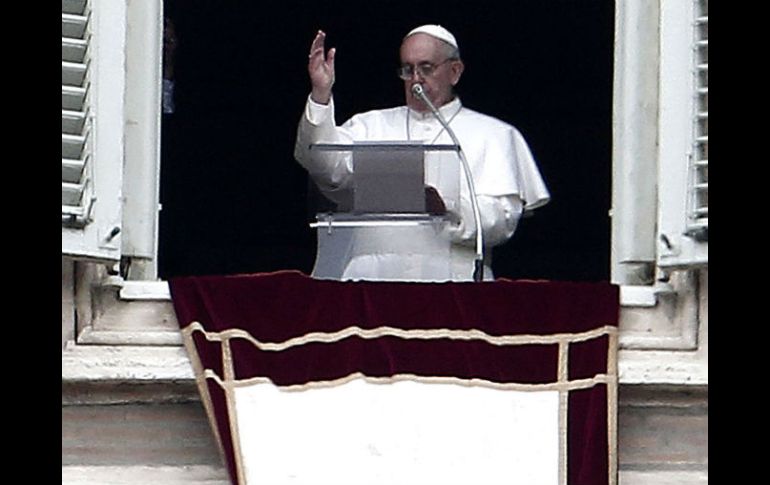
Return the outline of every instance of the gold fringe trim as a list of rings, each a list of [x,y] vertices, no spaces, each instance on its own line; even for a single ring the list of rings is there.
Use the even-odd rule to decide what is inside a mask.
[[[548,335],[512,335],[494,336],[479,330],[434,329],[430,330],[418,329],[409,330],[388,326],[383,326],[372,329],[366,329],[356,326],[351,326],[336,332],[313,332],[281,342],[263,342],[256,339],[247,331],[239,329],[230,329],[219,332],[208,332],[199,322],[195,321],[182,329],[183,336],[189,339],[195,330],[201,332],[207,340],[219,342],[237,338],[244,339],[250,342],[256,347],[264,351],[281,351],[294,347],[312,343],[334,343],[350,337],[356,336],[364,339],[374,339],[387,336],[391,336],[406,339],[420,339],[424,340],[441,339],[461,340],[465,341],[478,340],[495,345],[556,344],[562,342],[573,343],[597,338],[602,336],[616,333],[618,327],[607,325],[581,333],[567,333]]]
[[[377,377],[367,376],[359,371],[338,379],[323,381],[312,381],[304,384],[288,385],[277,385],[268,377],[256,377],[240,380],[231,380],[223,379],[212,370],[206,369],[203,374],[206,379],[211,379],[225,390],[246,387],[261,384],[270,384],[282,391],[291,392],[299,392],[308,390],[338,387],[358,379],[360,379],[372,384],[389,384],[406,381],[410,381],[425,384],[451,384],[469,387],[483,387],[498,390],[506,390],[536,392],[543,391],[560,391],[565,392],[590,388],[598,384],[607,384],[611,381],[610,377],[604,374],[599,374],[589,379],[579,379],[562,383],[558,382],[534,384],[512,383],[499,383],[483,379],[436,376],[421,376],[413,374],[397,374],[386,377]]]

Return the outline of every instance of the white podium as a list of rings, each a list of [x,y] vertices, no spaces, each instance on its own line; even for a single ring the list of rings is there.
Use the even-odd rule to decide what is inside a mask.
[[[455,145],[426,145],[421,142],[401,141],[383,141],[346,144],[313,144],[310,152],[322,152],[323,156],[336,157],[343,163],[351,162],[352,176],[348,185],[327,198],[336,204],[335,210],[319,212],[310,226],[317,229],[318,243],[313,277],[326,279],[425,280],[428,274],[430,280],[451,280],[450,242],[443,232],[450,219],[449,212],[459,212],[460,190],[460,169]]]

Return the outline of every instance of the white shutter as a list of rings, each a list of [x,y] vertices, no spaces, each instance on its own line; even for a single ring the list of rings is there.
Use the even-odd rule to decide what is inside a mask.
[[[663,268],[684,268],[708,265],[708,25],[707,0],[661,0],[661,31],[659,101],[659,174],[658,265]]]
[[[89,12],[86,0],[74,1],[62,0],[62,225],[81,226],[90,221],[93,198],[91,187],[89,146],[90,122],[88,115],[89,53]]]
[[[125,77],[125,7],[122,2],[95,2],[88,0],[62,0],[62,255],[112,261],[120,259],[121,227],[121,194],[123,154],[123,113]]]
[[[707,241],[708,237],[708,19],[707,0],[698,0],[695,6],[695,40],[694,44],[695,74],[694,78],[695,92],[695,109],[693,154],[691,159],[688,200],[688,220],[687,235],[698,240]]]

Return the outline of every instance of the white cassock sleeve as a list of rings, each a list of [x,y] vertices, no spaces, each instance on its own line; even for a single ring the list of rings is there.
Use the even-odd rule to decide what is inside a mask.
[[[337,127],[335,120],[334,102],[332,97],[328,105],[317,104],[309,96],[303,115],[300,119],[294,153],[295,158],[309,173],[316,182],[323,190],[332,191],[343,188],[350,183],[352,172],[352,157],[350,153],[338,152],[311,152],[310,145],[316,143],[332,143],[336,144],[351,143],[355,139],[355,133],[363,128],[348,123],[343,127]]]
[[[502,196],[477,195],[482,228],[483,242],[486,247],[491,247],[504,243],[512,236],[515,231],[523,210],[523,205],[520,198],[516,195]],[[463,199],[459,216],[459,223],[451,225],[447,231],[453,243],[471,246],[475,245],[476,227],[470,201]]]
[[[468,116],[457,118],[457,132],[467,156],[474,180],[479,208],[484,246],[490,247],[505,243],[514,233],[523,212],[539,207],[548,202],[550,195],[542,179],[529,147],[520,132],[511,125],[475,112]],[[460,222],[448,229],[452,243],[468,246],[475,246],[476,228],[468,193],[464,185],[460,208],[456,217]]]

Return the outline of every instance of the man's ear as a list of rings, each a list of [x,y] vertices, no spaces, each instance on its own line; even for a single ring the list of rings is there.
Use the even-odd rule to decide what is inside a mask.
[[[459,83],[461,76],[464,71],[464,63],[459,59],[452,62],[451,68],[452,74],[452,87]]]

